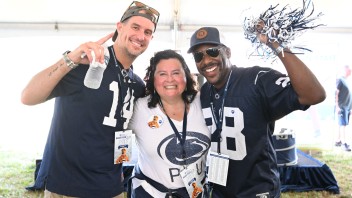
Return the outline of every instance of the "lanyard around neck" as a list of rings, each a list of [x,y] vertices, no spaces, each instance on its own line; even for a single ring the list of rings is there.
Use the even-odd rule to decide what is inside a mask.
[[[115,53],[113,46],[110,46],[114,59],[115,65],[119,70],[118,74],[118,78],[121,85],[122,84],[122,80],[121,79],[125,80],[124,81],[124,82],[129,83],[133,82],[133,70],[132,68],[128,69],[131,70],[131,78],[130,78],[128,73],[130,73],[124,69],[122,69],[122,64],[121,67],[118,63]]]
[[[165,113],[172,128],[174,132],[174,133],[179,141],[182,147],[182,159],[185,159],[185,153],[184,144],[186,139],[187,123],[187,106],[185,102],[185,106],[183,120],[182,137],[181,136],[179,132],[173,122],[167,114],[165,110],[161,101],[160,99],[159,103],[161,107]]]
[[[118,64],[119,63],[116,57],[115,52],[113,46],[110,46],[111,50],[114,60],[116,68],[120,71],[117,72],[118,80],[118,86],[119,90],[123,90],[123,87],[127,87],[126,94],[125,96],[124,93],[120,91],[118,91],[119,95],[119,97],[122,105],[129,104],[129,108],[131,108],[131,101],[133,93],[131,83],[133,83],[133,72],[132,68],[130,68],[132,75],[131,74],[132,80],[128,75],[128,71],[127,73],[124,69],[120,68],[123,67]],[[124,112],[124,108],[122,108],[121,113],[121,117],[122,117]],[[123,81],[125,84],[125,86],[123,86]]]
[[[215,113],[215,110],[213,102],[213,98],[212,94],[214,90],[214,86],[212,86],[212,90],[210,92],[211,103],[210,101],[212,115],[216,125],[216,129],[212,134],[211,136],[212,142],[218,142],[217,148],[217,152],[220,153],[221,153],[220,148],[220,142],[222,141],[221,134],[222,130],[223,116],[225,100],[227,94],[229,82],[231,77],[232,71],[233,70],[231,70],[225,86],[224,93],[222,99],[222,101],[219,112],[219,116],[217,117]]]
[[[181,136],[178,131],[173,122],[167,114],[165,110],[161,101],[160,100],[160,105],[161,107],[164,111],[174,132],[177,138],[180,142],[183,147],[186,138],[187,122],[187,112],[186,105],[187,107],[186,103],[185,106],[183,120],[182,137]]]

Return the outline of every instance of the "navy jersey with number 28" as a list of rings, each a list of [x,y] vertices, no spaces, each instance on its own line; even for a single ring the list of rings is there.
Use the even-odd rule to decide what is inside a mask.
[[[272,141],[272,136],[275,120],[279,119],[295,110],[306,110],[309,106],[301,105],[288,77],[284,74],[270,68],[257,67],[241,68],[233,66],[224,103],[220,148],[220,152],[229,156],[229,166],[226,187],[220,185],[214,184],[214,188],[213,197],[280,197],[280,185],[279,174],[277,169],[276,156]],[[202,108],[205,120],[213,136],[216,129],[216,123],[212,115],[218,116],[222,106],[224,88],[217,90],[207,82],[201,87],[201,100]],[[218,153],[218,141],[212,137],[211,150]],[[211,102],[213,102],[213,112],[211,108]]]

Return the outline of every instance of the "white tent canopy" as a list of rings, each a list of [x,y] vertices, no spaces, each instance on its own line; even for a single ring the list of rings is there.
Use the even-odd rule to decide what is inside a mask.
[[[81,42],[98,39],[114,30],[123,13],[132,1],[122,0],[76,0],[72,1],[66,0],[57,1],[51,0],[34,0],[30,1],[16,0],[0,0],[0,38],[15,37],[21,37],[32,38],[37,36],[44,37],[53,37],[57,36],[63,39],[58,46],[76,47]],[[303,7],[303,0],[282,0],[278,1],[270,0],[219,0],[215,1],[207,0],[142,0],[142,2],[158,10],[161,14],[152,45],[144,56],[149,57],[156,51],[165,48],[177,49],[184,53],[188,47],[191,34],[201,26],[217,26],[223,34],[226,42],[239,57],[237,64],[241,64],[247,62],[246,54],[250,48],[250,42],[244,39],[242,23],[245,16],[257,16],[271,6],[279,4],[281,8],[288,5],[293,9]],[[315,34],[326,35],[352,33],[352,20],[347,20],[349,15],[349,1],[345,0],[328,1],[324,0],[311,1],[311,8],[315,8],[314,15],[320,12],[324,14],[317,22],[327,25],[311,31],[306,35],[314,35],[310,38],[316,38]],[[311,44],[308,37],[308,41],[303,39],[297,40],[312,48],[315,44]],[[69,38],[74,38],[74,42],[69,42]],[[325,38],[323,42],[330,42]],[[340,40],[344,46],[345,41]],[[344,15],[347,17],[335,17]],[[241,49],[237,49],[240,44]]]
[[[44,144],[51,120],[52,102],[32,107],[25,106],[20,103],[20,97],[21,91],[33,75],[61,58],[61,54],[68,49],[73,49],[83,42],[97,40],[115,30],[116,22],[120,20],[123,13],[132,1],[126,0],[35,0],[28,1],[19,0],[0,0],[0,49],[3,75],[0,79],[3,94],[0,100],[1,118],[0,135],[6,134],[6,138],[0,138],[0,144],[12,144],[16,142],[27,148],[31,148],[41,152]],[[146,52],[134,62],[136,73],[143,77],[145,68],[154,52],[168,48],[180,50],[193,72],[197,72],[191,55],[186,53],[191,35],[198,28],[204,26],[217,26],[223,34],[224,41],[231,49],[232,53],[231,62],[239,66],[250,66],[254,65],[269,66],[279,70],[283,69],[280,64],[248,59],[248,52],[252,50],[250,42],[244,38],[242,27],[243,18],[248,12],[258,15],[270,6],[279,3],[281,7],[288,4],[293,8],[301,8],[304,0],[282,0],[278,1],[268,0],[219,0],[215,1],[207,0],[140,0],[144,3],[158,10],[161,14],[154,38]],[[349,8],[350,0],[314,0],[315,15],[320,12],[324,14],[319,21],[327,25],[307,32],[297,39],[297,43],[310,49],[314,52],[305,54],[300,57],[315,73],[326,89],[328,97],[324,102],[312,108],[319,112],[321,120],[333,121],[334,90],[337,65],[350,63],[349,57],[352,29],[351,12]],[[42,139],[38,144],[26,141],[33,136]],[[301,113],[297,117],[310,119],[310,111]],[[322,128],[330,122],[321,122]]]

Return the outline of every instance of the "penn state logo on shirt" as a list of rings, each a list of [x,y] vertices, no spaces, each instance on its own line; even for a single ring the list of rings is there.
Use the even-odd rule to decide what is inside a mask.
[[[153,129],[158,128],[163,124],[163,121],[161,116],[157,115],[155,115],[151,116],[148,120],[148,126]]]
[[[168,136],[161,141],[157,149],[158,155],[165,160],[167,160],[176,165],[187,165],[195,162],[199,159],[206,154],[210,146],[210,138],[207,136],[198,132],[194,132],[186,131],[186,139],[183,147],[180,142],[174,134]],[[185,155],[183,155],[183,148],[185,152]]]

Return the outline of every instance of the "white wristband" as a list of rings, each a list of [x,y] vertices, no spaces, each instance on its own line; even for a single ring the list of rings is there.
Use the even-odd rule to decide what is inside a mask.
[[[281,52],[283,57],[284,57],[284,47],[282,45],[278,45],[280,46],[275,49],[276,55],[280,54]]]

